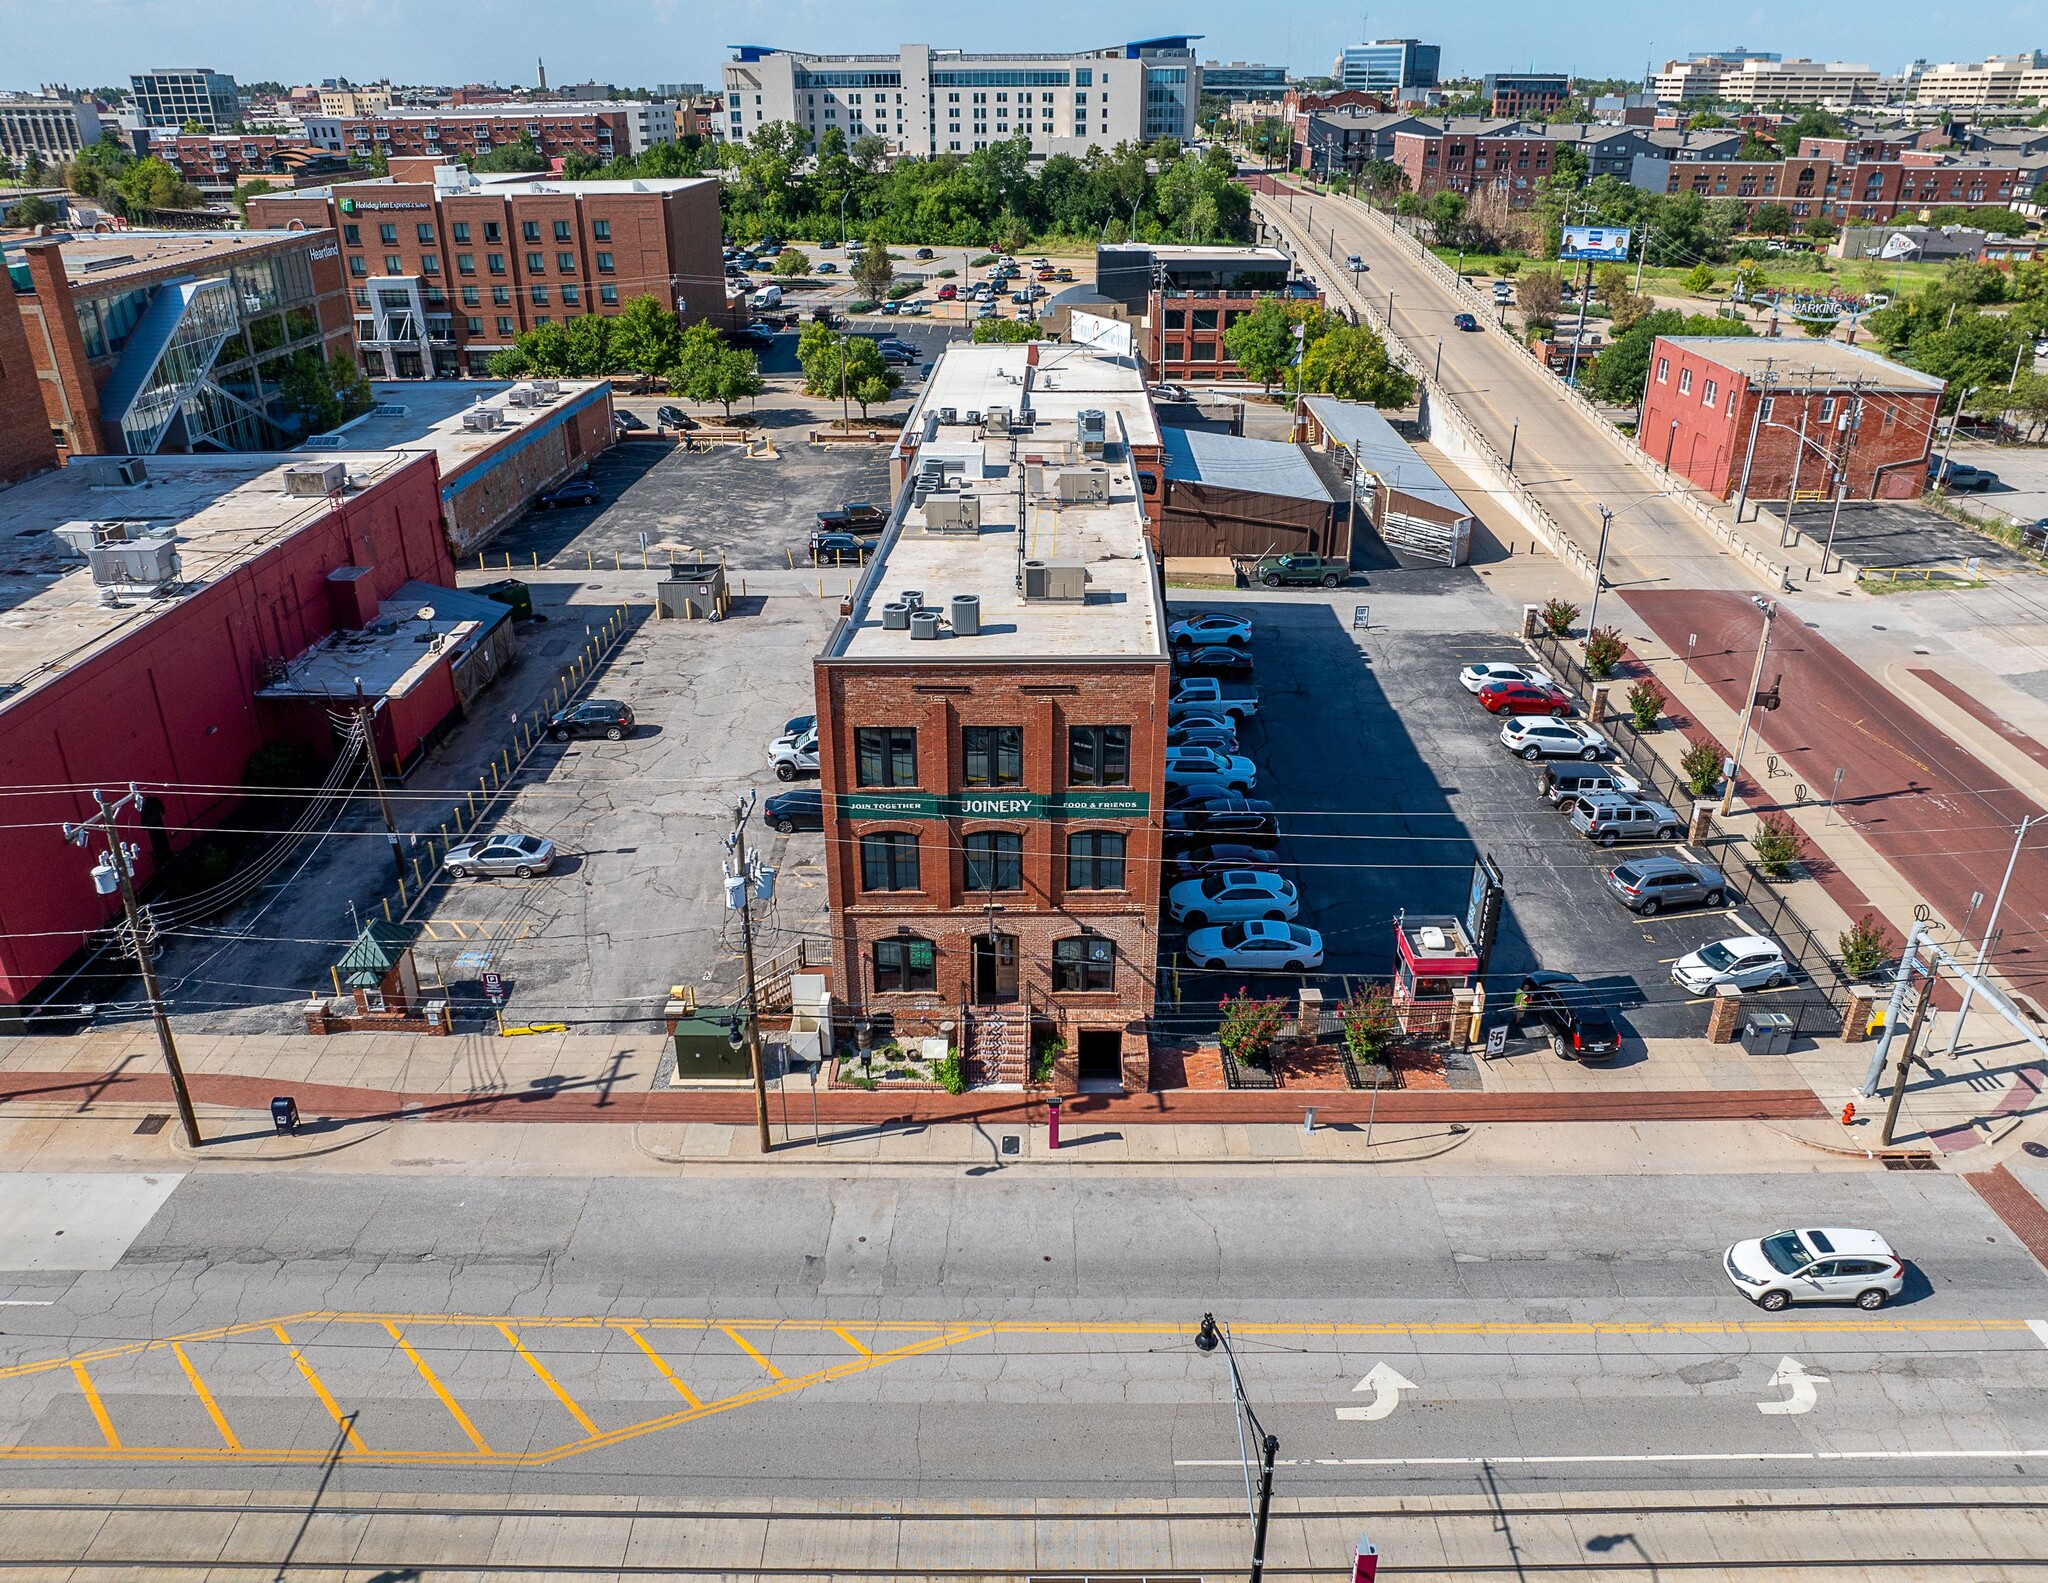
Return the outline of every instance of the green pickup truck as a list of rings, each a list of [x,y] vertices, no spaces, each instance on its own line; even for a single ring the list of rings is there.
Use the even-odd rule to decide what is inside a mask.
[[[1285,554],[1261,558],[1253,569],[1253,580],[1269,588],[1318,585],[1328,588],[1336,588],[1348,580],[1348,563],[1308,554]]]

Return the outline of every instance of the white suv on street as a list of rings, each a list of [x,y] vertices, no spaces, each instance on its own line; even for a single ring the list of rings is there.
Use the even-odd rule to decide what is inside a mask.
[[[1789,1230],[1731,1245],[1724,1254],[1724,1268],[1737,1289],[1766,1310],[1778,1311],[1795,1301],[1855,1302],[1862,1309],[1874,1311],[1902,1292],[1906,1268],[1881,1235],[1865,1230],[1830,1228]]]

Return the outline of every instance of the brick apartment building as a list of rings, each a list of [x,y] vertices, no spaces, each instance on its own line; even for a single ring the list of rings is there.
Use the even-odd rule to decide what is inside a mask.
[[[1724,499],[1742,489],[1746,468],[1750,499],[1787,500],[1796,486],[1800,498],[1831,498],[1839,484],[1847,499],[1915,499],[1921,492],[1944,382],[1861,349],[1825,339],[1807,344],[1755,337],[1658,337],[1637,432],[1639,446],[1704,491]]]
[[[1482,92],[1488,98],[1490,113],[1498,117],[1547,116],[1572,98],[1570,75],[1561,73],[1489,73],[1483,79]]]
[[[436,157],[452,161],[469,160],[529,137],[540,154],[553,159],[579,153],[605,161],[642,152],[654,143],[675,140],[674,106],[658,102],[623,101],[596,103],[501,103],[429,109],[390,109],[376,114],[305,117],[306,137],[319,146],[364,159],[377,152],[389,157]]]
[[[38,387],[39,381],[12,280],[0,280],[0,488],[58,465],[58,455]]]
[[[339,177],[349,174],[349,165],[341,156],[316,148],[304,138],[268,134],[220,135],[179,134],[175,138],[152,141],[151,152],[171,163],[185,179],[213,198],[231,195],[245,179],[267,178],[278,184],[294,184],[309,176]]]
[[[1311,283],[1292,279],[1292,258],[1279,248],[1234,246],[1212,247],[1131,244],[1098,248],[1096,291],[1144,317],[1138,331],[1139,354],[1155,378],[1168,380],[1232,378],[1239,372],[1223,340],[1223,332],[1270,297],[1280,296],[1306,301],[1323,300]]]
[[[2032,179],[2012,165],[1957,165],[1860,159],[1853,165],[1838,165],[1830,159],[1801,158],[1778,161],[1670,161],[1664,189],[1667,193],[1694,193],[1710,201],[1727,198],[1740,199],[1750,217],[1765,203],[1785,206],[1796,225],[1813,219],[1883,221],[1927,207],[1989,205],[2004,206],[2031,193]]]
[[[352,351],[348,302],[336,239],[329,231],[135,232],[36,240],[6,247],[5,257],[49,429],[65,456],[213,449],[274,450],[296,442],[279,396],[285,364],[303,352],[346,358]]]
[[[1511,205],[1520,206],[1533,202],[1542,181],[1551,174],[1557,142],[1549,136],[1522,131],[1516,123],[1506,123],[1504,128],[1481,123],[1462,131],[1454,120],[1448,126],[1396,132],[1392,157],[1408,178],[1409,190],[1423,199],[1440,191],[1453,191],[1471,197],[1490,189],[1504,194]]]
[[[339,238],[359,349],[373,378],[484,376],[489,353],[510,346],[521,332],[591,313],[613,315],[636,296],[651,295],[680,310],[683,324],[723,320],[727,311],[720,237],[719,187],[714,179],[567,182],[520,177],[481,178],[425,160],[396,163],[392,179],[255,197],[248,203],[252,224],[331,229]]]
[[[946,1035],[957,1040],[976,1082],[1022,1083],[1035,1047],[1056,1034],[1065,1044],[1061,1086],[1148,1087],[1148,1024],[1155,998],[1165,728],[1170,675],[1158,565],[1148,534],[1142,457],[1158,455],[1159,435],[1139,369],[1081,346],[952,344],[943,355],[907,422],[897,461],[911,472],[876,556],[815,665],[837,1001],[881,1039]]]

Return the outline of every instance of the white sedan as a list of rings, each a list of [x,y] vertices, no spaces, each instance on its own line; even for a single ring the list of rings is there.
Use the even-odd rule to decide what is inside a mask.
[[[1679,959],[1670,972],[1674,982],[1693,995],[1706,995],[1725,983],[1742,990],[1775,988],[1790,982],[1790,968],[1782,949],[1771,940],[1756,936],[1742,936],[1713,942]]]
[[[1197,968],[1227,968],[1254,971],[1281,971],[1298,972],[1319,967],[1323,960],[1323,940],[1317,931],[1284,921],[1251,920],[1240,923],[1197,930],[1188,938],[1187,951],[1191,963]]]
[[[1248,792],[1256,782],[1256,767],[1249,758],[1206,746],[1184,745],[1168,747],[1165,752],[1165,780],[1169,786],[1204,785],[1237,792]]]
[[[1545,757],[1571,757],[1590,762],[1599,759],[1609,750],[1610,744],[1598,729],[1581,722],[1538,716],[1512,716],[1505,720],[1499,732],[1499,739],[1509,751],[1532,762]]]
[[[1520,682],[1548,686],[1556,685],[1552,677],[1540,667],[1519,663],[1481,662],[1465,666],[1458,673],[1460,682],[1468,692],[1476,695],[1487,685],[1499,682]]]
[[[1724,1254],[1724,1268],[1737,1289],[1766,1310],[1778,1311],[1795,1301],[1849,1301],[1868,1311],[1878,1310],[1903,1290],[1906,1268],[1881,1235],[1865,1230],[1829,1228],[1789,1230],[1731,1245]]]
[[[1292,882],[1278,874],[1263,870],[1229,869],[1175,885],[1168,894],[1168,908],[1174,919],[1198,927],[1210,924],[1258,919],[1287,921],[1293,919],[1299,911],[1298,895]]]

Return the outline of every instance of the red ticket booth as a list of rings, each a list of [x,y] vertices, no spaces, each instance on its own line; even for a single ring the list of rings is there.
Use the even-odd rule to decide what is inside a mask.
[[[1460,920],[1449,916],[1403,915],[1397,922],[1393,1000],[1404,1033],[1439,1038],[1451,1036],[1455,993],[1473,988],[1480,970],[1479,954]]]

